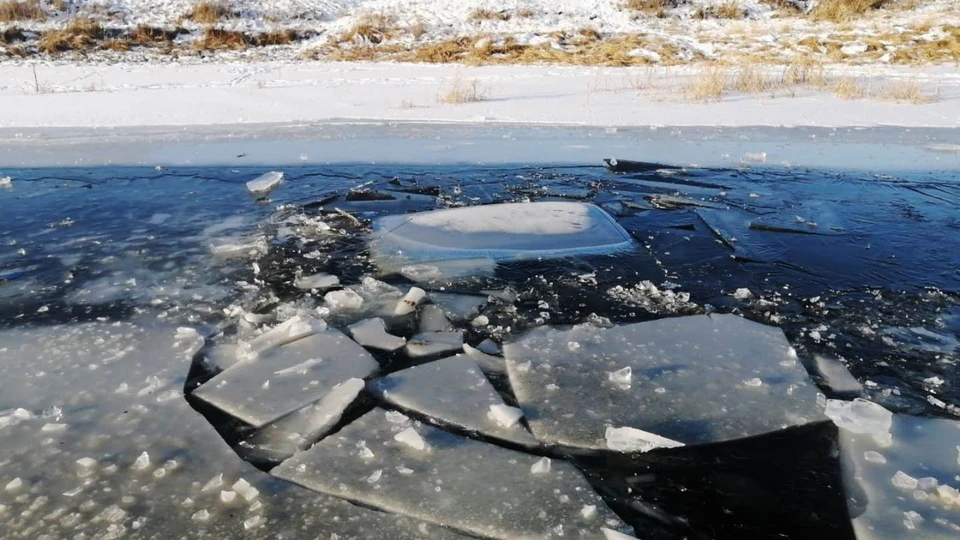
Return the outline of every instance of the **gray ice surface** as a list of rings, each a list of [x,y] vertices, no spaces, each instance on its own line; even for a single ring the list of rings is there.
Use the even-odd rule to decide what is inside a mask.
[[[194,391],[194,396],[255,427],[261,427],[312,402],[319,400],[338,384],[352,378],[365,378],[380,367],[370,354],[339,331],[326,330],[271,350],[254,360],[248,360],[230,367]]]
[[[514,342],[505,344],[504,350],[510,381],[535,437],[546,443],[585,448],[606,448],[606,428],[631,427],[687,444],[715,442],[757,435],[822,419],[822,407],[817,404],[818,393],[780,329],[766,326],[732,315],[702,315],[664,319],[609,328],[581,325],[568,330],[546,327],[535,329]]]
[[[406,410],[416,412],[446,424],[477,432],[487,436],[527,446],[537,446],[537,442],[520,423],[506,426],[497,421],[491,413],[491,406],[505,406],[502,399],[471,357],[461,354],[396,372],[369,383],[370,390],[386,401]]]
[[[484,537],[501,539],[578,537],[602,538],[601,527],[624,529],[625,525],[611,512],[577,469],[565,462],[557,460],[543,462],[543,458],[468,439],[425,425],[419,425],[398,412],[375,409],[342,430],[273,469],[272,474],[310,489]],[[584,506],[596,506],[596,513],[585,518]]]

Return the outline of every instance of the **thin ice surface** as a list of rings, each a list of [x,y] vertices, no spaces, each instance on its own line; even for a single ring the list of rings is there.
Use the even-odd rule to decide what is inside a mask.
[[[371,391],[385,400],[407,410],[417,412],[444,423],[499,439],[534,447],[536,442],[519,423],[509,426],[503,426],[490,415],[491,406],[506,405],[473,360],[465,355],[459,355],[406,369],[389,375],[370,384]]]
[[[336,434],[328,437],[307,451],[296,455],[273,470],[272,474],[311,489],[488,538],[555,537],[564,536],[602,538],[601,527],[624,529],[624,525],[594,492],[577,469],[565,462],[554,459],[548,473],[536,474],[530,470],[541,458],[458,436],[435,428],[414,423],[399,413],[375,409]],[[412,446],[410,427],[424,440],[425,450],[419,450]],[[596,505],[597,513],[587,518],[580,513],[585,505]]]
[[[396,268],[412,262],[476,259],[503,260],[612,252],[632,247],[630,236],[606,212],[591,204],[568,202],[538,202],[534,203],[512,203],[442,210],[410,215],[386,216],[375,221],[371,246],[374,258],[383,268]]]
[[[240,363],[224,371],[193,392],[194,396],[255,427],[260,427],[323,397],[335,386],[351,378],[364,378],[378,368],[378,364],[365,350],[338,331],[327,330],[274,349],[255,360]]]
[[[957,538],[960,533],[960,449],[960,421],[893,415],[874,404],[867,404],[861,400],[850,403],[831,400],[828,405],[828,413],[840,427],[842,461],[857,537],[861,539],[942,538]]]
[[[513,343],[506,344],[504,350],[511,383],[535,437],[543,442],[589,448],[605,448],[605,427],[631,427],[687,444],[715,442],[761,434],[822,419],[816,391],[781,330],[754,323],[730,314],[673,318],[604,329],[582,324],[569,330],[541,327]]]

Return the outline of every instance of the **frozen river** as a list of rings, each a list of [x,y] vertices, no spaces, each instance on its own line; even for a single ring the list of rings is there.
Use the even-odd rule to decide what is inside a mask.
[[[138,132],[0,134],[0,241],[0,529],[4,538],[128,537],[437,538],[473,537],[804,538],[953,538],[960,533],[960,373],[960,154],[952,131],[743,129],[633,130],[557,128],[355,125],[272,129],[261,134]],[[282,183],[254,194],[246,183],[270,171],[283,172]],[[600,158],[621,157],[611,171]]]

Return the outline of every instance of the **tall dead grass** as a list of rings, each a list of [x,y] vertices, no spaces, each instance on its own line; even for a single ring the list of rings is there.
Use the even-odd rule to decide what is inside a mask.
[[[230,10],[226,3],[218,1],[202,1],[195,5],[183,18],[199,24],[215,24],[230,14]]]
[[[0,2],[0,22],[39,22],[47,19],[47,14],[41,7],[39,0],[9,0]]]
[[[338,36],[337,41],[341,43],[360,42],[364,42],[370,44],[379,44],[400,34],[395,15],[383,13],[366,13],[360,17],[353,27]]]
[[[245,49],[252,44],[252,39],[242,32],[210,27],[205,29],[200,39],[196,40],[193,45],[194,50],[202,51],[237,50]]]
[[[462,104],[479,102],[484,101],[486,95],[485,91],[476,80],[465,81],[458,73],[451,85],[449,89],[442,89],[438,97],[438,102],[445,104]]]
[[[93,19],[85,18],[79,18],[73,20],[63,29],[44,32],[37,43],[37,50],[44,53],[53,54],[74,50],[78,51],[89,50],[95,47],[99,41],[103,40],[106,33],[102,26]]]
[[[842,22],[880,8],[885,4],[887,0],[820,0],[816,7],[810,12],[810,16],[813,20],[820,21],[825,21]]]

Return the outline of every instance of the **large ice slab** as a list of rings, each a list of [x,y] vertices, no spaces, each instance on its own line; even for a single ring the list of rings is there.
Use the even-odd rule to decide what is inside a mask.
[[[241,362],[225,370],[193,392],[194,396],[255,427],[260,427],[320,399],[337,385],[349,379],[366,377],[378,368],[378,364],[368,352],[340,332],[333,330],[327,330],[270,350],[256,360]]]
[[[510,381],[535,437],[546,443],[585,448],[606,448],[606,428],[630,427],[686,444],[715,442],[751,436],[823,419],[817,392],[780,329],[761,325],[733,315],[700,316],[663,319],[609,328],[581,325],[568,330],[545,327],[533,330],[519,340],[504,347]]]
[[[345,498],[388,511],[421,519],[487,538],[549,538],[570,537],[603,538],[602,528],[627,529],[621,520],[612,513],[579,472],[569,463],[541,458],[458,436],[429,426],[419,425],[398,412],[375,409],[336,434],[326,438],[310,449],[296,455],[273,470],[272,474],[316,491]]]
[[[494,412],[506,406],[492,385],[483,374],[475,362],[468,355],[459,355],[399,371],[371,383],[369,387],[373,393],[403,409],[420,413],[445,423],[503,440],[528,446],[534,446],[538,444],[519,422],[505,421]]]
[[[631,237],[605,211],[591,204],[571,202],[536,202],[499,204],[442,210],[413,214],[386,216],[375,221],[371,249],[375,261],[384,268],[397,269],[407,264],[428,261],[475,260],[505,260],[603,253],[631,248]]]
[[[854,516],[853,524],[859,539],[944,538],[958,538],[960,532],[960,421],[895,415],[875,404],[858,399],[852,402],[829,400],[826,412],[840,428],[840,443],[845,480]]]

